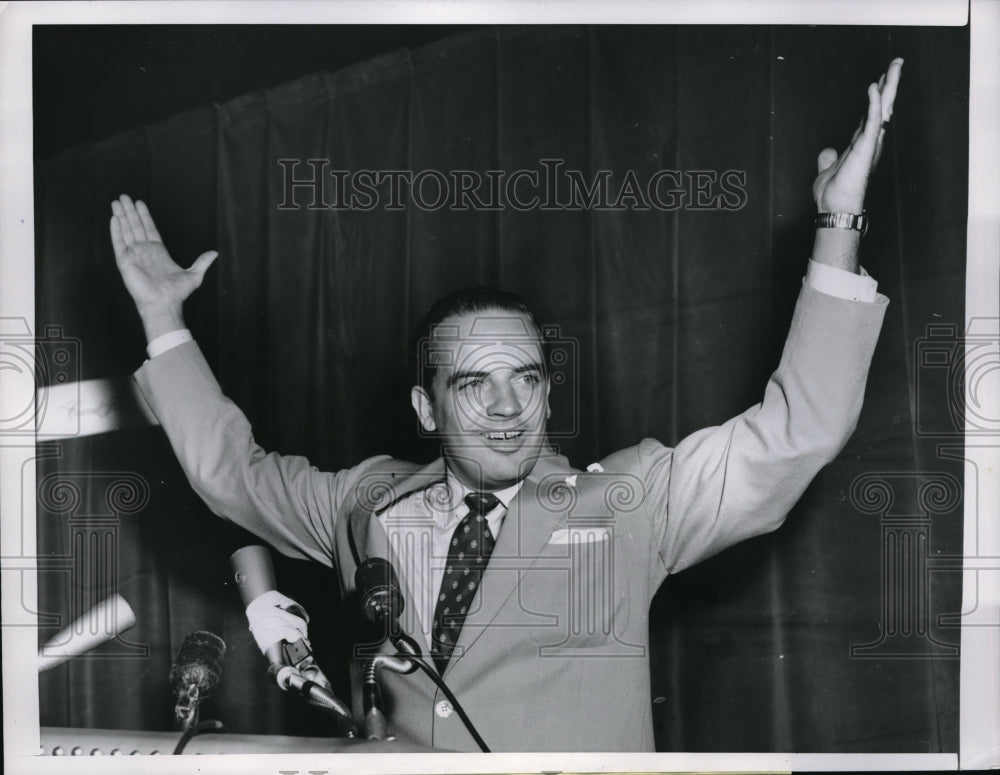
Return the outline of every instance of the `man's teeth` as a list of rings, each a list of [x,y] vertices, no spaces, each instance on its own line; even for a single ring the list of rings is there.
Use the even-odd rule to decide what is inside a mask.
[[[522,431],[511,431],[509,432],[494,432],[486,434],[486,437],[491,440],[507,440],[515,438],[521,435]]]

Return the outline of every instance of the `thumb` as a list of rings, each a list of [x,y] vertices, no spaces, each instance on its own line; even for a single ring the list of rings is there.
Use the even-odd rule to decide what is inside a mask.
[[[212,251],[208,251],[200,255],[192,264],[188,271],[194,274],[197,279],[200,286],[205,274],[208,269],[218,256],[218,251]]]
[[[833,147],[829,147],[822,150],[818,155],[817,162],[818,172],[821,173],[834,164],[838,158],[838,153]]]

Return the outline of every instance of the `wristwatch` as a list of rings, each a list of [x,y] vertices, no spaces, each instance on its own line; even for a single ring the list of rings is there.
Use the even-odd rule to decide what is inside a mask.
[[[869,220],[866,214],[857,214],[842,212],[834,213],[821,213],[816,216],[815,224],[816,228],[837,228],[855,230],[860,232],[863,237],[867,233],[869,226]]]

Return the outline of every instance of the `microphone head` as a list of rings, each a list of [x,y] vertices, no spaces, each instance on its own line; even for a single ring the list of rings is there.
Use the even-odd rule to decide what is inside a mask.
[[[169,674],[170,685],[175,695],[180,695],[188,691],[192,685],[197,686],[199,697],[206,697],[215,689],[221,680],[226,649],[225,642],[219,637],[208,631],[195,631],[186,636],[179,649]]]
[[[404,610],[404,600],[400,586],[392,565],[384,558],[372,556],[358,567],[355,576],[355,583],[359,593],[361,605],[365,615],[373,623],[380,624],[384,621],[395,622]]]

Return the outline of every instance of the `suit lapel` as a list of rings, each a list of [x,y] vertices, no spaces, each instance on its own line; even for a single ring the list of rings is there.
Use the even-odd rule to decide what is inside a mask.
[[[400,623],[406,633],[420,642],[424,639],[419,629],[421,620],[417,614],[416,599],[409,574],[399,570],[411,566],[413,558],[401,558],[393,548],[380,516],[399,501],[418,491],[423,490],[445,478],[445,464],[440,458],[400,479],[399,485],[393,482],[379,482],[378,492],[354,515],[355,537],[359,547],[363,547],[363,558],[376,556],[388,559],[394,568],[404,596],[404,608]]]
[[[457,644],[460,652],[470,649],[495,619],[517,587],[522,574],[532,565],[548,542],[553,532],[566,518],[569,509],[565,500],[557,491],[567,477],[578,471],[570,467],[565,457],[550,453],[540,457],[518,493],[511,502],[477,596],[477,605],[466,621]],[[400,561],[395,555],[378,516],[396,502],[445,478],[446,470],[443,459],[439,458],[430,464],[396,481],[379,482],[378,497],[369,498],[353,515],[355,539],[364,556],[386,556],[397,568]],[[400,579],[406,600],[415,600],[405,572]],[[463,659],[452,659],[445,675],[462,668]],[[409,635],[421,641],[421,633],[406,628]]]
[[[371,554],[369,530],[371,522],[394,504],[403,498],[438,481],[444,480],[445,474],[445,467],[443,459],[439,458],[431,463],[401,477],[397,477],[393,474],[386,474],[360,486],[365,491],[357,496],[357,506],[350,516],[354,538],[357,546],[365,554]],[[399,483],[394,482],[394,478],[399,478]]]

